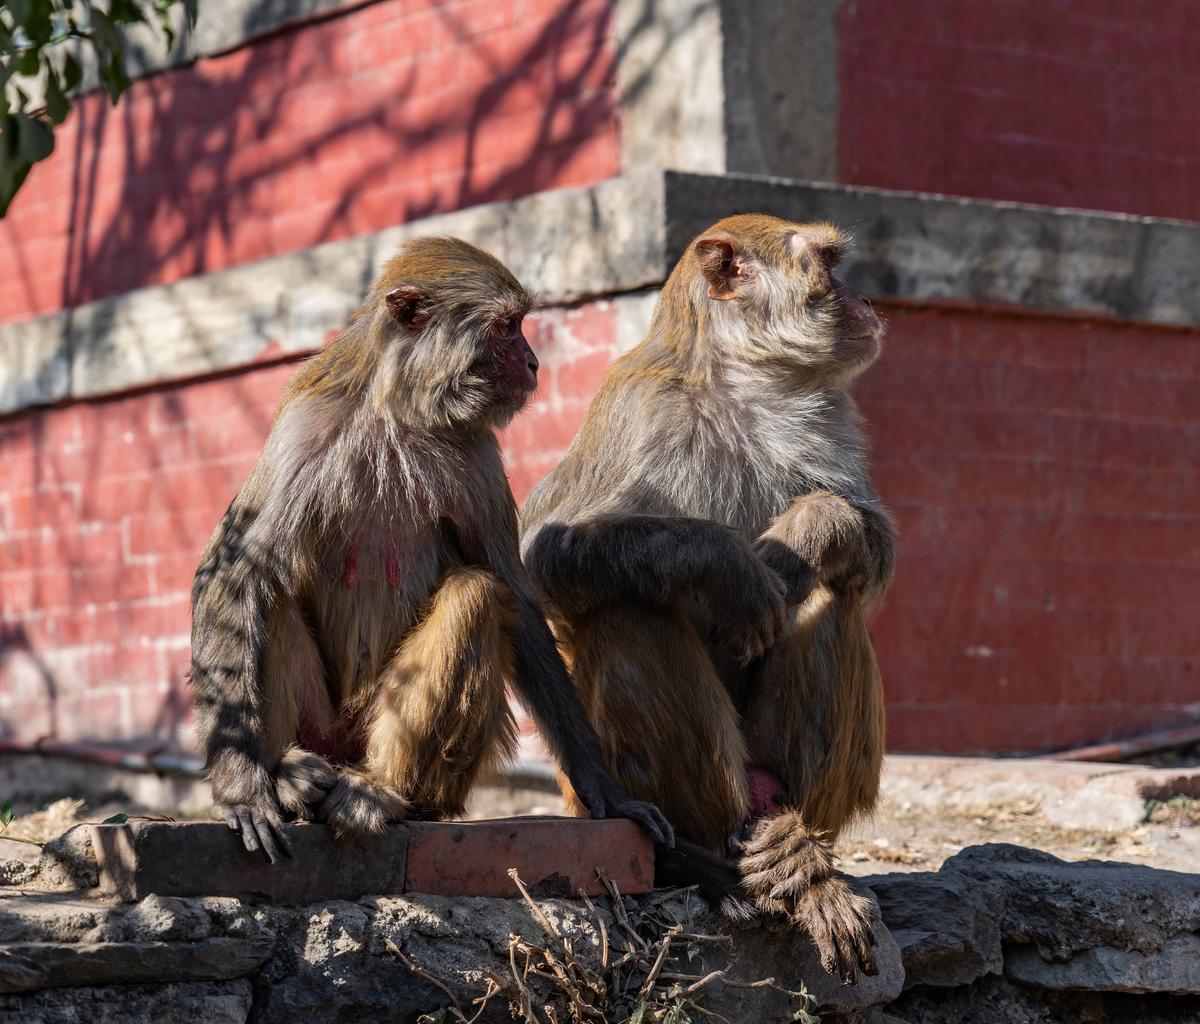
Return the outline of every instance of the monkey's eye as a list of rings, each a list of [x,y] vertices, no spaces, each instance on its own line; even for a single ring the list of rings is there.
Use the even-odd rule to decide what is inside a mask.
[[[518,314],[513,314],[500,323],[501,332],[507,335],[512,335],[519,332],[522,324],[523,317]]]

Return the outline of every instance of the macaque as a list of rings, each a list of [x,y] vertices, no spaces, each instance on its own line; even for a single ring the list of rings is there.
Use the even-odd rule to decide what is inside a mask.
[[[876,804],[884,743],[883,692],[865,617],[892,577],[894,529],[868,478],[864,447],[848,386],[878,355],[883,326],[869,305],[833,275],[846,243],[835,227],[744,214],[720,221],[691,244],[665,284],[647,338],[612,366],[563,460],[533,491],[522,512],[524,561],[540,587],[610,771],[631,795],[658,803],[683,840],[738,859],[743,891],[762,910],[784,913],[809,930],[826,967],[847,979],[874,971],[869,906],[835,871],[830,844],[847,823]],[[563,790],[577,814],[584,808],[568,783]]]
[[[494,430],[512,419],[536,387],[538,363],[522,332],[531,297],[501,262],[458,238],[431,237],[409,241],[389,263],[345,329],[305,365],[288,384],[258,463],[219,523],[204,555],[193,588],[192,675],[214,801],[250,852],[261,849],[271,862],[290,852],[282,823],[289,818],[324,820],[340,835],[376,833],[392,820],[461,816],[471,783],[512,755],[516,736],[504,689],[510,682],[530,712],[583,805],[596,817],[627,816],[643,824],[660,843],[672,843],[671,829],[655,806],[629,798],[610,776],[519,556],[515,505],[505,477]]]

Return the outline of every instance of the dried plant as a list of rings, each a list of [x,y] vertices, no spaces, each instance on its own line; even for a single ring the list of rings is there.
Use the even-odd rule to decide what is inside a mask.
[[[695,960],[704,945],[733,946],[730,935],[697,932],[688,920],[679,920],[675,911],[687,889],[658,892],[638,902],[622,896],[614,882],[597,872],[610,897],[614,927],[613,933],[591,898],[581,891],[579,895],[594,920],[600,944],[599,966],[592,966],[578,955],[571,942],[531,896],[515,870],[508,871],[545,938],[544,945],[512,933],[508,938],[508,972],[485,971],[486,986],[465,985],[480,992],[466,1008],[452,989],[388,940],[387,948],[411,971],[441,990],[449,1000],[447,1007],[419,1019],[421,1024],[475,1024],[494,998],[504,999],[513,1018],[531,1024],[686,1024],[706,1020],[734,1024],[727,1018],[702,1004],[711,988],[772,989],[793,1003],[791,1020],[805,1024],[818,1024],[814,999],[803,986],[796,992],[777,985],[774,978],[735,980],[729,976],[734,964],[698,975],[678,968]]]

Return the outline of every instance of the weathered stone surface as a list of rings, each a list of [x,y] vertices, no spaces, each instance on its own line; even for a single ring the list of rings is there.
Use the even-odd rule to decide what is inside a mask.
[[[190,901],[153,896],[133,905],[110,905],[90,899],[41,894],[34,896],[0,896],[0,992],[26,991],[40,988],[118,982],[227,979],[251,974],[268,958],[273,945],[273,935],[247,914],[236,900],[207,899]]]
[[[249,980],[218,982],[189,982],[51,989],[14,995],[0,995],[0,1024],[181,1024],[246,1024],[251,1008],[253,993]]]
[[[565,303],[659,286],[692,236],[723,215],[751,210],[853,225],[857,251],[847,265],[847,280],[872,298],[1076,312],[1148,323],[1190,326],[1200,322],[1200,226],[1180,222],[746,176],[714,176],[643,170],[584,189],[560,190],[431,217],[394,228],[87,304],[67,313],[0,327],[0,366],[0,412],[67,397],[84,397],[233,367],[292,352],[313,350],[346,321],[378,269],[405,237],[427,233],[454,233],[484,246],[509,263],[546,303]]]
[[[0,329],[0,414],[8,413],[29,405],[49,403],[65,398],[69,392],[71,355],[67,329],[69,322],[69,314],[56,314],[22,323],[3,325]]]
[[[1151,992],[1186,994],[1200,994],[1200,935],[1178,935],[1164,943],[1162,948],[1147,952],[1135,949],[1118,949],[1107,946],[1085,950],[1065,961],[1047,961],[1035,947],[1021,946],[1011,949],[1005,957],[1004,972],[1011,980],[1047,989],[1077,989],[1136,993]]]
[[[514,818],[472,822],[408,822],[390,826],[382,835],[367,839],[337,840],[324,825],[286,825],[295,859],[271,865],[260,855],[246,852],[239,837],[221,823],[172,823],[140,820],[123,825],[92,826],[101,885],[124,900],[138,900],[153,893],[177,896],[224,895],[284,904],[410,892],[472,896],[518,896],[517,890],[507,871],[514,867],[533,893],[570,896],[582,889],[595,896],[605,892],[595,873],[599,868],[626,893],[648,892],[653,882],[653,849],[649,838],[632,822],[624,819]],[[207,865],[203,873],[193,870],[196,863]]]
[[[876,894],[883,919],[900,951],[905,973],[905,988],[916,985],[955,986],[966,984],[986,974],[1001,972],[1003,963],[999,922],[1002,904],[997,891],[956,873],[935,873],[876,875],[861,879]]]
[[[1083,952],[1103,947],[1159,955],[1175,937],[1200,933],[1200,876],[1122,863],[1091,861],[1068,863],[1043,852],[1005,844],[993,844],[968,848],[943,864],[942,873],[956,872],[1003,890],[1001,930],[1004,943],[1032,944],[1047,962],[1063,962]]]

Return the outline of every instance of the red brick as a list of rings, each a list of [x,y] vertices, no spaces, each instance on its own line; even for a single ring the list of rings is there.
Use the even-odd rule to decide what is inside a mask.
[[[133,83],[115,117],[98,93],[82,99],[61,131],[54,156],[37,166],[0,229],[0,262],[17,270],[17,286],[0,285],[0,323],[138,287],[391,226],[412,216],[552,187],[593,183],[618,172],[610,67],[615,59],[603,5],[557,0],[521,12],[514,3],[480,3],[478,16],[443,3],[414,6],[403,0],[388,0],[260,39],[237,50]],[[496,45],[509,28],[524,33],[528,45],[514,49]],[[558,120],[544,136],[545,90],[551,89]],[[77,175],[89,183],[86,205],[69,201]],[[430,191],[429,174],[453,173],[454,185]],[[477,67],[472,62],[480,47],[494,59]],[[386,189],[390,200],[370,196],[374,189]],[[539,146],[557,151],[551,160],[539,153]]]

